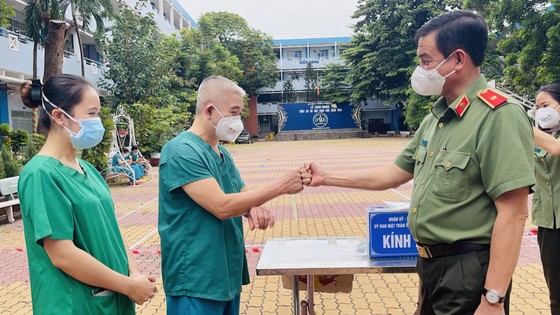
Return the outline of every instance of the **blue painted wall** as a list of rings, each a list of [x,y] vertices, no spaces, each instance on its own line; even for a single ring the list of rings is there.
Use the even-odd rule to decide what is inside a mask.
[[[302,103],[278,104],[278,108],[280,116],[280,120],[285,119],[285,123],[281,131],[321,130],[357,128],[352,116],[353,106],[348,102],[339,104],[321,103]]]
[[[7,91],[5,90],[0,90],[0,124],[4,123],[9,124],[9,119],[8,102],[8,98]]]

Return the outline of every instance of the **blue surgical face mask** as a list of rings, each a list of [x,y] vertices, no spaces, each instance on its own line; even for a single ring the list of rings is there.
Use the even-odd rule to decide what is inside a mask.
[[[78,120],[71,116],[59,107],[53,103],[43,94],[43,99],[42,106],[52,119],[52,117],[46,109],[44,103],[46,101],[54,107],[60,110],[70,119],[80,126],[80,130],[76,133],[64,126],[62,126],[69,134],[71,142],[74,148],[79,149],[88,149],[93,147],[100,143],[103,139],[105,129],[101,121],[100,117],[88,118]]]

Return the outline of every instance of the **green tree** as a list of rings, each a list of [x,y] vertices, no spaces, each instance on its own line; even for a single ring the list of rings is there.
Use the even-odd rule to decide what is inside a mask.
[[[152,13],[142,16],[137,8],[132,9],[127,6],[122,6],[120,11],[115,17],[114,23],[111,29],[112,37],[104,39],[104,54],[109,63],[109,68],[105,75],[105,80],[100,82],[100,86],[112,92],[107,100],[115,107],[122,103],[129,104],[140,102],[146,102],[148,98],[156,95],[165,88],[162,77],[168,73],[170,68],[167,57],[174,52],[167,52],[161,49],[161,43],[164,36],[158,32]]]
[[[293,84],[292,80],[285,80],[283,84],[283,95],[282,99],[284,103],[292,103],[296,101],[297,97]]]
[[[348,76],[348,68],[342,65],[334,63],[332,63],[326,66],[324,77],[323,75],[321,86],[321,99],[328,100],[334,103],[339,103],[351,100],[351,89],[346,80]]]
[[[28,0],[24,11],[25,19],[25,24],[27,36],[33,40],[33,65],[32,71],[33,79],[38,79],[37,68],[37,55],[39,46],[45,46],[48,29],[49,20],[58,20],[63,19],[63,12],[60,6],[60,1],[56,0]]]
[[[217,41],[209,41],[201,30],[183,29],[180,36],[178,49],[179,55],[177,59],[180,64],[178,74],[184,78],[192,80],[196,89],[203,79],[211,75],[221,75],[235,81],[239,81],[243,73],[240,67],[238,58]]]
[[[30,134],[25,130],[17,129],[19,130],[14,130],[10,132],[11,146],[12,151],[17,154],[18,153],[19,153],[21,149],[29,143]]]
[[[498,44],[498,49],[504,56],[505,64],[503,84],[513,91],[520,95],[533,95],[540,86],[547,83],[560,82],[560,10],[560,1],[545,1],[534,0],[530,1],[518,0],[492,2],[489,10],[493,28],[497,29],[501,34],[507,34]]]
[[[2,158],[3,164],[3,169],[5,177],[11,177],[18,176],[20,172],[20,167],[15,159],[11,150],[9,146],[4,144],[5,145],[1,145],[1,150],[0,154]]]
[[[355,34],[343,56],[350,68],[349,80],[352,86],[352,97],[355,102],[364,101],[374,95],[377,99],[388,104],[405,103],[407,99],[407,90],[409,86],[409,77],[415,66],[413,60],[416,53],[416,47],[413,41],[415,33],[424,23],[448,9],[457,7],[459,1],[439,1],[423,0],[413,1],[391,0],[382,1],[372,0],[359,0],[357,10],[352,17],[359,19],[354,28]]]
[[[269,35],[249,27],[244,19],[235,13],[225,12],[210,12],[205,14],[199,19],[199,23],[201,35],[202,45],[206,47],[221,45],[239,60],[239,66],[242,71],[242,76],[237,83],[250,95],[255,95],[258,88],[267,86],[272,87],[277,81],[276,58],[272,48],[272,39]]]
[[[62,0],[62,8],[64,13],[69,5],[70,7],[70,11],[72,15],[73,25],[77,38],[80,52],[81,70],[82,77],[85,77],[84,60],[84,54],[80,30],[88,31],[92,21],[95,21],[96,26],[95,37],[100,39],[105,32],[104,20],[113,17],[113,5],[111,0]],[[81,28],[78,22],[79,18],[81,22]]]
[[[172,138],[189,127],[191,119],[191,114],[174,106],[170,106],[157,108],[148,104],[136,103],[129,107],[129,113],[131,117],[135,117],[135,121],[142,121],[142,124],[135,124],[135,132],[137,141],[143,152],[147,155],[154,152],[159,152],[164,144]]]
[[[7,27],[10,25],[9,18],[15,15],[15,11],[14,8],[7,5],[5,0],[0,0],[0,27]]]
[[[306,94],[306,100],[309,101],[313,101],[317,99],[316,89],[317,85],[317,73],[315,69],[313,67],[311,62],[307,62],[306,71],[305,69],[304,78],[305,85],[304,86]]]

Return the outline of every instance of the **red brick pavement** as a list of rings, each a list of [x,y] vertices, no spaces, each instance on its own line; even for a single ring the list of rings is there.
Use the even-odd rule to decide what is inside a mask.
[[[246,231],[246,247],[253,283],[243,289],[241,314],[288,314],[291,303],[290,292],[282,289],[278,277],[254,277],[255,267],[267,238],[279,237],[365,236],[365,217],[364,210],[367,206],[380,205],[384,201],[399,201],[408,200],[413,185],[409,183],[397,189],[380,192],[369,192],[331,187],[306,188],[301,194],[281,197],[264,204],[276,215],[276,227],[266,231]],[[251,145],[227,145],[232,154],[248,187],[256,188],[269,183],[285,172],[311,160],[317,161],[325,168],[343,170],[360,169],[390,163],[409,139],[375,138],[325,141],[277,142],[256,143]],[[159,278],[160,292],[150,303],[137,308],[140,314],[165,314],[165,304],[161,287],[159,241],[157,230],[157,167],[154,180],[134,187],[123,185],[113,185],[111,190],[115,203],[117,216],[124,238],[135,254],[135,258],[143,271]],[[357,275],[352,294],[317,294],[316,301],[319,314],[409,314],[414,307],[416,275]],[[21,218],[14,223],[0,225],[0,291],[0,314],[27,314],[31,312],[29,289],[29,281]],[[514,294],[512,298],[512,314],[534,314],[547,312],[546,286],[543,279],[535,236],[531,232],[532,226],[528,223],[522,251],[514,279]],[[6,216],[0,216],[1,223]]]

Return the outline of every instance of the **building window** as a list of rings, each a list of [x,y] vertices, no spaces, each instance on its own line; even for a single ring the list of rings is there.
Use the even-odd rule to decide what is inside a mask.
[[[288,51],[287,54],[287,56],[289,60],[294,59],[301,60],[303,55],[302,56],[302,51]]]
[[[288,80],[296,81],[300,79],[300,74],[296,72],[290,72],[292,73],[287,73],[286,78]]]
[[[318,50],[317,53],[317,58],[319,59],[323,58],[325,59],[329,59],[329,50],[327,49],[323,49],[325,50]]]
[[[20,130],[25,130],[31,133],[33,132],[33,112],[29,111],[22,111],[13,110],[11,111],[12,125],[12,129],[15,130],[22,129]]]

